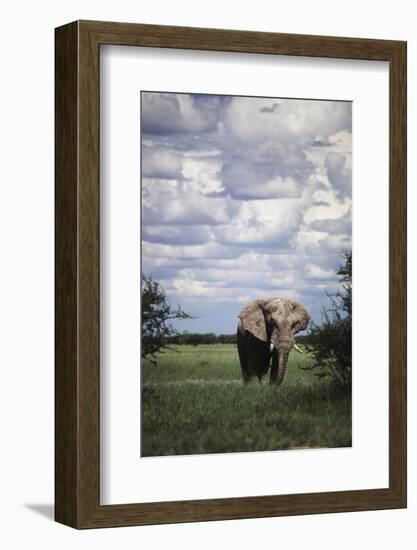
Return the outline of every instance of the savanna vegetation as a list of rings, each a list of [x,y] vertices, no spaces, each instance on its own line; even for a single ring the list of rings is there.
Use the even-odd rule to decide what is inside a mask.
[[[191,319],[193,317],[182,310],[179,304],[175,310],[169,303],[164,291],[160,284],[151,277],[142,276],[141,288],[142,310],[142,340],[141,353],[143,358],[147,358],[151,363],[156,364],[155,357],[156,353],[167,348],[170,342],[170,338],[180,334],[172,325],[171,320]]]
[[[329,297],[329,307],[323,310],[323,323],[313,324],[308,334],[297,338],[297,343],[306,352],[302,355],[291,350],[285,381],[281,386],[269,386],[267,376],[263,382],[243,385],[240,367],[233,335],[200,335],[175,331],[169,323],[170,319],[190,318],[179,306],[175,310],[169,306],[162,288],[153,281],[145,278],[142,289],[148,292],[142,315],[146,321],[142,338],[145,343],[141,368],[141,455],[148,456],[255,451],[305,448],[344,447],[351,446],[351,254],[345,254],[345,263],[338,270],[341,292]]]
[[[328,294],[329,305],[322,308],[322,324],[311,323],[306,342],[307,349],[314,359],[311,365],[305,367],[316,376],[322,378],[330,377],[341,386],[347,396],[351,396],[352,376],[352,253],[348,252],[344,254],[344,262],[337,271],[341,290],[333,294]]]
[[[229,344],[178,346],[157,356],[157,367],[145,359],[142,364],[142,456],[253,451],[302,448],[351,446],[351,401],[333,380],[317,378],[298,367],[312,366],[312,355],[291,352],[285,382],[280,386],[269,386],[267,378],[261,383],[243,384],[235,345]]]
[[[243,384],[235,345],[230,344],[195,346],[186,345],[175,347],[157,357],[157,367],[145,359],[142,365],[142,456],[272,450],[310,447],[345,447],[351,445],[351,402],[331,379],[321,380],[298,367],[311,365],[312,357],[291,352],[285,382],[280,386],[270,386],[266,377],[263,383]]]

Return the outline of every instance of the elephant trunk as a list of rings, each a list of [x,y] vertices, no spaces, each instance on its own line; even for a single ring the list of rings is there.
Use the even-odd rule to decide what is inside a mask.
[[[288,357],[289,355],[288,351],[281,351],[280,353],[279,351],[278,367],[278,371],[277,382],[276,382],[278,385],[282,383],[284,378],[288,362]]]
[[[281,327],[281,330],[273,332],[271,340],[277,350],[278,354],[278,371],[276,375],[276,384],[280,384],[283,382],[288,362],[289,352],[294,345],[294,338],[292,333],[289,327]]]

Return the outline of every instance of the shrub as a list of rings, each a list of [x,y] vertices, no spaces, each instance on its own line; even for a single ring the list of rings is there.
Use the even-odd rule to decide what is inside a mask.
[[[342,290],[333,295],[327,295],[332,305],[327,309],[323,309],[322,314],[323,321],[321,325],[312,323],[308,337],[307,350],[314,355],[315,365],[305,368],[319,377],[331,376],[348,391],[350,391],[352,382],[352,253],[348,252],[343,255],[345,260],[337,272]]]
[[[142,358],[147,357],[152,363],[156,364],[155,357],[156,353],[168,347],[170,337],[179,334],[169,322],[175,319],[191,319],[192,316],[184,312],[179,305],[173,310],[167,300],[164,290],[158,282],[149,277],[142,275],[141,293],[142,295]]]

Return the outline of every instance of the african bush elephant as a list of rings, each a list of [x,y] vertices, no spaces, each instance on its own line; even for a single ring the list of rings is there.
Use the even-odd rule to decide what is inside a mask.
[[[284,378],[288,360],[289,351],[293,348],[301,352],[294,340],[294,335],[298,332],[307,328],[310,318],[309,314],[301,303],[291,300],[274,298],[253,300],[240,311],[237,333],[237,346],[243,379],[245,383],[257,376],[260,382],[271,365],[270,378],[270,384],[281,384]]]

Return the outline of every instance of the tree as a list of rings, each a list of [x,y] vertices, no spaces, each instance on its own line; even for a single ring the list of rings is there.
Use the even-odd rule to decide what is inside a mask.
[[[314,356],[315,364],[307,369],[312,371],[316,376],[323,377],[331,376],[335,380],[340,383],[345,390],[350,391],[352,380],[352,252],[346,252],[343,256],[345,261],[339,268],[337,272],[342,290],[332,295],[327,294],[331,302],[331,307],[322,311],[323,322],[320,326],[313,323],[310,329],[307,348]]]
[[[156,353],[168,347],[169,344],[168,339],[173,336],[179,334],[168,321],[179,319],[192,319],[193,317],[183,311],[179,305],[173,310],[167,300],[164,290],[158,282],[149,277],[142,275],[141,294],[142,292],[142,358],[148,358],[152,363],[156,364],[155,357]]]

